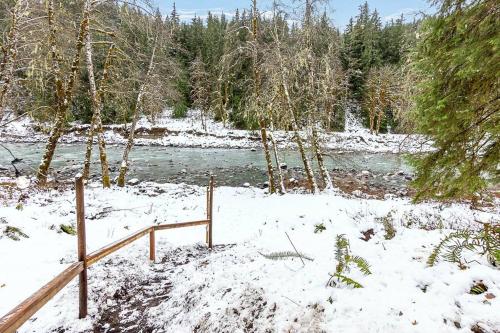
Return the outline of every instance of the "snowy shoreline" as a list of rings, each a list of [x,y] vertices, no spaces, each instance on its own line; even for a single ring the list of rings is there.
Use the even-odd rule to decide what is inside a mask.
[[[216,148],[239,149],[256,149],[261,148],[260,136],[257,131],[239,130],[225,127],[220,123],[208,120],[206,131],[202,128],[197,111],[191,110],[188,117],[180,119],[172,119],[168,110],[153,123],[143,117],[139,122],[136,132],[135,144],[143,146],[162,146],[186,148]],[[348,132],[330,132],[321,134],[324,149],[330,151],[350,151],[396,153],[418,153],[432,150],[432,146],[422,136],[416,135],[387,134],[373,135],[359,125],[348,127]],[[39,124],[28,119],[24,119],[10,124],[0,130],[0,142],[9,143],[33,143],[46,141],[50,124]],[[79,143],[86,142],[86,132],[90,126],[73,123],[72,122],[59,142],[66,143]],[[104,125],[106,144],[125,144],[127,133],[123,125]],[[279,149],[286,149],[295,150],[296,146],[291,132],[275,131],[274,135]],[[307,141],[307,133],[300,134]]]
[[[316,195],[294,194],[268,196],[260,189],[219,187],[215,189],[214,224],[214,241],[217,247],[212,253],[204,250],[204,227],[199,227],[157,234],[157,264],[148,263],[148,239],[141,240],[92,267],[89,272],[90,316],[84,320],[77,320],[77,285],[74,281],[24,325],[19,332],[84,332],[113,328],[119,331],[138,323],[148,328],[163,332],[221,331],[240,331],[250,324],[256,332],[272,331],[355,332],[381,331],[390,332],[466,332],[475,325],[480,325],[487,332],[494,332],[500,325],[498,316],[500,288],[497,270],[482,257],[472,254],[468,270],[462,270],[455,264],[440,262],[434,267],[426,267],[426,260],[434,246],[450,231],[466,227],[478,228],[478,221],[498,221],[500,214],[498,204],[484,212],[470,209],[466,204],[425,203],[414,205],[407,199],[370,200],[350,198],[334,193]],[[17,193],[10,198],[2,192],[4,207],[0,209],[0,266],[8,268],[0,273],[0,317],[76,259],[76,237],[60,231],[60,224],[75,224],[74,192],[71,188],[39,192],[26,192],[17,210]],[[168,184],[143,183],[135,187],[102,189],[98,183],[91,183],[86,190],[86,204],[88,251],[92,251],[148,225],[196,220],[205,215],[204,187]],[[371,266],[372,275],[364,276],[354,270],[350,274],[365,287],[356,290],[345,286],[325,287],[330,272],[335,269],[335,236],[343,233],[350,240],[352,252],[365,258]],[[289,234],[298,249],[314,259],[303,266],[298,258],[279,261],[269,260],[258,254],[292,250],[284,232]],[[469,294],[470,287],[478,280],[484,281],[494,298]],[[384,239],[384,227],[380,220],[390,214],[397,235],[391,240]],[[18,228],[29,237],[15,241],[4,235],[6,226]],[[362,232],[373,228],[374,236],[368,241],[361,240]],[[322,232],[313,231],[320,223],[327,229]],[[129,304],[147,304],[146,308]]]

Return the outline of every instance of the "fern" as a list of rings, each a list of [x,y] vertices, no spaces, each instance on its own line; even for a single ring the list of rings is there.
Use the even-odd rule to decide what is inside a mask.
[[[349,242],[345,237],[345,235],[337,235],[336,240],[335,249],[335,254],[337,261],[341,261],[345,256],[347,256],[350,250],[350,246]]]
[[[330,274],[330,278],[327,283],[328,286],[335,286],[338,284],[335,282],[335,278],[340,282],[355,288],[362,288],[361,284],[345,275],[345,273],[350,273],[351,265],[355,265],[365,276],[371,274],[370,267],[367,261],[363,258],[359,256],[352,256],[350,252],[350,244],[348,239],[343,235],[337,235],[335,245],[335,257],[337,261],[336,270],[334,274]]]
[[[396,231],[391,221],[387,219],[383,219],[383,224],[385,232],[384,238],[387,240],[393,239],[395,237],[396,233]]]
[[[337,235],[336,239],[335,250],[335,257],[338,263],[337,265],[336,272],[342,272],[345,268],[346,270],[346,259],[349,255],[349,242],[345,237],[344,235]]]
[[[296,252],[286,251],[282,251],[284,252],[274,252],[267,254],[266,254],[259,252],[259,254],[263,256],[265,258],[271,260],[285,260],[291,258],[298,258],[302,257],[302,259],[307,259],[305,260],[313,261],[313,259],[301,253],[297,254]]]
[[[488,255],[488,259],[491,264],[496,267],[500,267],[500,249],[495,249],[497,250],[493,250],[491,254]]]
[[[8,226],[4,229],[3,233],[5,236],[15,241],[20,241],[22,237],[23,238],[29,238],[29,236],[20,229],[16,227]]]
[[[376,218],[383,224],[385,235],[384,233],[384,237],[387,241],[394,238],[396,234],[396,230],[393,224],[392,220],[393,220],[392,216],[392,212],[389,212],[387,215],[381,218]]]
[[[317,224],[313,227],[315,227],[314,233],[320,233],[326,230],[326,228],[322,222],[321,224]]]
[[[482,255],[487,254],[489,258],[496,258],[495,262],[498,262],[498,253],[500,246],[500,231],[498,225],[491,226],[490,224],[484,224],[484,226],[480,231],[461,230],[453,232],[448,235],[440,241],[440,242],[433,250],[427,261],[427,265],[430,267],[435,265],[440,258],[446,261],[459,264],[459,266],[463,267],[462,258],[462,253],[465,251],[478,252]]]
[[[339,273],[334,273],[331,277],[329,284],[331,286],[336,286],[336,282],[331,278],[336,278],[338,281],[343,283],[354,288],[363,288],[363,286],[361,284],[354,280],[346,276]]]
[[[434,266],[438,260],[438,259],[442,252],[442,250],[445,246],[448,241],[454,237],[456,233],[451,233],[443,239],[440,242],[433,250],[430,255],[427,261],[427,266],[430,267]]]
[[[72,225],[68,225],[62,224],[60,226],[60,230],[65,233],[71,235],[75,235],[78,233]]]
[[[355,256],[350,259],[350,261],[351,261],[356,264],[356,265],[361,272],[365,275],[371,275],[370,266],[367,261],[363,258],[359,256]]]

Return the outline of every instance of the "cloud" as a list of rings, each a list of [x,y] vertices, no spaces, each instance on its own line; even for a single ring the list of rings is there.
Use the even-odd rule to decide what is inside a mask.
[[[405,8],[395,13],[383,17],[382,20],[384,23],[389,22],[393,20],[399,19],[403,14],[405,18],[412,17],[414,17],[420,14],[421,10],[416,9],[412,8]]]

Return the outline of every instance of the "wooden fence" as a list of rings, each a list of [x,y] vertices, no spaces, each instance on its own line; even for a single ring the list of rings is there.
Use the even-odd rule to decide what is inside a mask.
[[[156,225],[142,229],[122,239],[108,245],[88,255],[86,253],[86,243],[84,197],[84,186],[82,178],[78,178],[75,183],[76,195],[77,234],[78,242],[78,262],[72,264],[65,270],[7,314],[0,319],[0,333],[15,333],[17,329],[50,300],[63,288],[78,275],[79,277],[79,319],[87,317],[87,301],[88,297],[87,274],[88,267],[125,246],[149,234],[149,248],[150,246],[149,259],[155,261],[155,231],[203,225],[206,225],[206,242],[209,248],[212,248],[213,202],[214,178],[212,175],[207,190],[207,202],[206,219],[198,221],[170,224]]]

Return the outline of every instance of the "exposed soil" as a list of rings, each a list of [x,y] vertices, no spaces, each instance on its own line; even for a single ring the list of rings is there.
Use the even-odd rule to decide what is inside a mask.
[[[161,326],[166,324],[155,320],[152,310],[163,302],[169,301],[173,283],[169,277],[179,273],[179,269],[188,264],[203,265],[209,255],[231,248],[235,245],[217,245],[211,250],[201,244],[196,246],[177,248],[164,254],[158,262],[151,265],[146,272],[135,272],[131,275],[134,269],[133,263],[121,257],[108,259],[99,264],[110,271],[105,280],[112,281],[115,286],[114,291],[110,293],[109,289],[104,290],[102,284],[93,283],[92,278],[89,282],[90,292],[93,302],[97,303],[98,315],[92,318],[92,329],[84,332],[89,333],[110,333],[114,332],[135,333],[144,333],[161,332]],[[71,329],[60,327],[54,332],[61,333],[70,333]],[[195,330],[199,332],[212,332],[203,329],[201,326]],[[204,286],[200,286],[201,289],[193,290],[192,293],[201,292]],[[192,297],[188,292],[185,297]],[[189,312],[189,307],[184,309]]]

